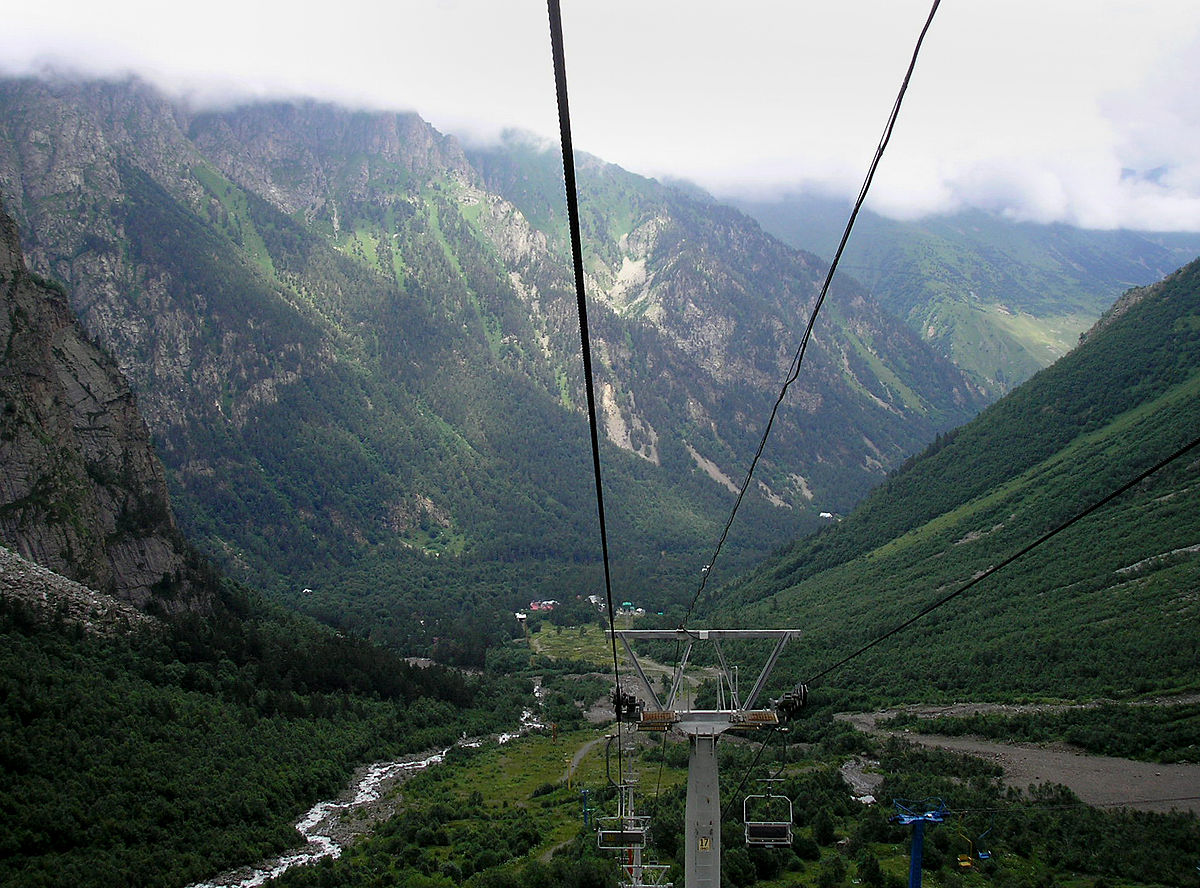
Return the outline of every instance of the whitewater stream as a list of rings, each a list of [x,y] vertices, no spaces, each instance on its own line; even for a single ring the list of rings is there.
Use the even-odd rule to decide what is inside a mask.
[[[307,843],[303,847],[263,861],[253,866],[235,869],[210,880],[192,884],[189,888],[253,888],[267,883],[294,866],[310,864],[327,857],[336,859],[340,856],[344,845],[393,812],[394,806],[379,804],[389,790],[408,776],[443,762],[451,747],[396,761],[375,763],[358,772],[353,783],[338,799],[318,802],[296,823],[296,829]],[[547,727],[534,710],[526,709],[522,713],[518,730],[495,736],[497,744],[504,744],[529,732]],[[454,745],[474,748],[482,745],[484,739],[464,737]],[[540,702],[544,692],[539,682],[534,687],[535,696]],[[366,811],[368,816],[351,820],[350,815]]]

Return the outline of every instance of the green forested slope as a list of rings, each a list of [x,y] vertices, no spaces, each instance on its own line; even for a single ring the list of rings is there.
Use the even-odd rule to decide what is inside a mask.
[[[453,743],[460,733],[511,729],[525,702],[519,683],[492,677],[467,678],[446,670],[412,668],[393,654],[271,610],[242,593],[227,588],[211,617],[183,617],[136,634],[93,633],[69,622],[36,620],[20,603],[0,599],[0,806],[0,883],[27,886],[180,886],[297,844],[294,822],[318,799],[339,794],[354,768],[365,762]]]
[[[1200,264],[1195,263],[1147,290],[1114,321],[1090,335],[1086,343],[897,472],[842,523],[794,546],[721,594],[718,604],[743,603],[759,618],[806,627],[807,635],[791,664],[800,679],[824,668],[1005,558],[1200,434]],[[830,676],[829,682],[877,695],[923,698],[963,694],[1073,696],[1129,694],[1194,686],[1200,660],[1197,588],[1200,584],[1200,461],[1192,453],[897,636]]]

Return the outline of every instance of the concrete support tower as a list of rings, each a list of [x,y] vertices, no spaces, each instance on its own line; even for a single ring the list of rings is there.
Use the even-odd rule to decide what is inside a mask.
[[[687,737],[690,751],[684,827],[685,867],[683,888],[721,888],[721,810],[716,746],[719,736],[726,731],[752,731],[780,723],[776,709],[754,707],[786,643],[800,634],[798,629],[752,630],[747,629],[677,630],[616,630],[614,634],[621,641],[635,671],[645,704],[634,708],[638,730],[675,731]],[[683,676],[695,642],[711,642],[716,653],[721,678],[716,709],[692,709],[690,694],[679,700]],[[663,701],[649,681],[630,642],[639,639],[677,640],[682,654],[676,666],[671,688]],[[769,639],[776,642],[750,691],[742,698],[738,685],[737,670],[728,666],[721,643],[726,640],[746,640]]]

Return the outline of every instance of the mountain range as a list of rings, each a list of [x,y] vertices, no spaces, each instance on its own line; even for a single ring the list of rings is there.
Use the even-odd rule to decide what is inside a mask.
[[[87,113],[0,117],[21,132],[22,183],[23,211],[76,247],[33,238],[42,271],[26,266],[13,220],[0,210],[1,453],[4,542],[114,595],[85,589],[0,549],[0,800],[0,881],[13,884],[180,885],[288,848],[298,812],[339,792],[356,765],[511,727],[532,700],[529,680],[536,671],[541,705],[563,730],[522,744],[456,750],[442,770],[409,784],[391,816],[342,859],[288,872],[280,884],[602,884],[612,871],[579,821],[579,787],[561,779],[562,742],[593,750],[591,782],[604,780],[582,708],[604,690],[586,663],[534,657],[524,641],[497,646],[499,610],[529,593],[535,564],[547,589],[595,575],[577,528],[587,486],[557,476],[578,469],[579,385],[554,345],[569,353],[559,220],[550,197],[554,163],[530,145],[461,153],[412,117],[361,115],[310,104],[148,120],[130,94],[161,110],[162,100],[135,84],[93,85]],[[812,708],[791,727],[797,761],[777,751],[797,820],[794,848],[761,855],[729,845],[725,871],[738,887],[769,881],[888,884],[906,863],[905,833],[851,797],[837,769],[849,755],[878,756],[882,797],[934,792],[984,816],[997,880],[1113,879],[1175,884],[1192,871],[1195,817],[1086,809],[1061,786],[1004,792],[992,764],[874,740],[827,716],[832,707],[908,700],[1139,697],[1198,690],[1200,261],[1116,301],[1068,355],[890,470],[860,504],[701,600],[709,624],[802,625],[805,635],[779,662],[778,679],[816,679]],[[815,259],[788,251],[735,212],[583,158],[591,193],[589,260],[606,382],[638,381],[605,415],[607,479],[625,508],[645,507],[644,544],[663,545],[662,519],[692,529],[721,511],[720,465],[696,444],[751,434],[726,398],[754,397],[753,354],[731,349],[755,323],[718,299],[731,292],[791,322],[785,299],[745,268],[796,271]],[[462,660],[491,644],[482,673],[406,664],[393,652],[303,619],[208,571],[183,543],[168,506],[167,477],[211,550],[244,575],[338,578],[340,598],[306,590],[291,601],[391,641]],[[630,418],[675,416],[653,397],[659,370],[673,391],[709,393],[706,433],[671,443],[659,418],[655,437]],[[888,317],[853,289],[841,291],[823,348],[890,339],[867,322]],[[843,350],[841,364],[824,355],[817,391],[849,417],[872,417],[845,380],[927,379],[915,371],[867,377]],[[1153,729],[1177,758],[1195,749],[1194,707],[1155,707]],[[441,151],[463,167],[391,203],[372,176],[405,178]],[[204,145],[259,192],[199,163],[173,180],[169,153],[142,150],[183,133],[182,158]],[[654,806],[658,850],[678,860],[684,793],[669,786]],[[932,831],[927,860],[943,881],[986,878],[956,867],[957,833]],[[327,146],[331,131],[352,144],[427,144],[399,165]],[[141,389],[73,318],[68,298],[119,346]],[[379,542],[372,497],[408,491],[383,524],[399,543]],[[770,486],[750,518],[765,527],[791,513]],[[635,238],[610,236],[632,224],[617,207],[653,208],[657,222]],[[1122,706],[1120,740],[1142,744],[1142,706]],[[1074,517],[1174,453],[1177,457],[1080,521]],[[164,473],[135,401],[157,409],[156,446],[171,457]],[[657,774],[684,762],[687,749],[663,742]],[[846,435],[825,404],[799,416]],[[758,763],[749,744],[726,744],[727,763]],[[88,134],[53,148],[50,124]],[[664,482],[672,446],[689,474]],[[324,161],[293,162],[305,137]],[[916,347],[948,381],[963,378]],[[853,458],[827,476],[853,479]],[[130,157],[106,149],[127,138]]]
[[[889,311],[906,321],[926,342],[953,361],[994,397],[1010,390],[1070,350],[1101,313],[1125,290],[1153,283],[1200,255],[1200,236],[1195,233],[1085,230],[1065,225],[1015,221],[976,209],[906,221],[885,218],[866,208],[859,215],[844,254],[844,269],[868,286],[872,295]],[[831,259],[842,234],[851,207],[841,201],[805,194],[785,194],[769,200],[738,199],[731,201],[782,240]]]
[[[140,82],[11,79],[0,83],[0,189],[21,228],[31,270],[64,285],[88,334],[111,353],[131,383],[167,471],[184,533],[234,575],[324,617],[427,652],[452,633],[464,596],[506,611],[532,598],[600,591],[595,509],[582,408],[582,375],[561,204],[561,161],[519,138],[498,149],[470,152],[414,115],[358,112],[310,102],[256,104],[227,110],[193,110]],[[734,209],[580,156],[580,184],[615,575],[633,597],[660,609],[689,595],[725,519],[794,351],[826,266],[813,255],[784,246]],[[720,567],[735,570],[845,510],[927,440],[972,416],[985,402],[984,393],[847,279],[836,284],[807,359],[803,387],[784,405]]]

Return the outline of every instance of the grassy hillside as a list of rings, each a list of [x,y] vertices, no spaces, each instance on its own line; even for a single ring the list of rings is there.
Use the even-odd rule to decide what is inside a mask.
[[[800,680],[819,671],[1015,552],[1200,434],[1200,264],[1194,263],[1150,289],[1118,318],[1089,336],[1086,343],[897,472],[842,523],[790,548],[718,596],[715,620],[728,619],[736,602],[740,620],[804,626],[807,634],[788,666]],[[922,621],[829,676],[828,683],[876,699],[909,698],[1130,695],[1195,687],[1200,657],[1196,589],[1200,579],[1200,459],[1192,453]]]

